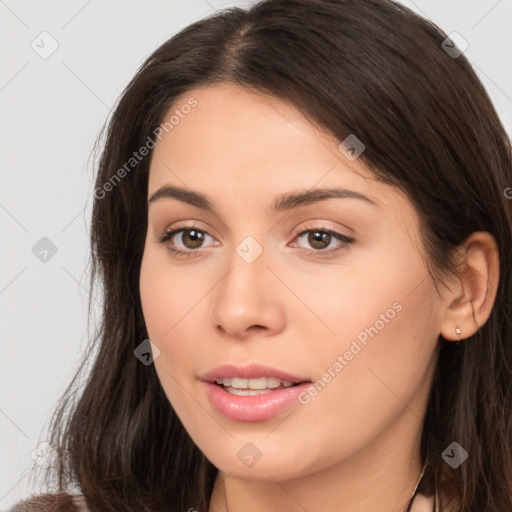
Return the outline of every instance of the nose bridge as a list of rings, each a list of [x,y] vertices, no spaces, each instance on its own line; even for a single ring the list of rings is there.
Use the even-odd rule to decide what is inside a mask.
[[[270,273],[266,266],[268,262],[268,255],[264,250],[262,245],[253,236],[246,236],[235,248],[229,260],[230,271],[221,285],[224,294],[237,296],[241,308],[244,304],[256,303],[265,298],[261,293],[269,287],[262,286],[268,278]]]
[[[229,270],[220,283],[214,306],[214,321],[227,332],[234,335],[243,333],[243,331],[255,325],[266,327],[273,330],[279,328],[280,321],[282,314],[271,280],[276,278],[268,269],[269,259],[261,243],[251,236],[246,236],[235,248],[228,262]]]

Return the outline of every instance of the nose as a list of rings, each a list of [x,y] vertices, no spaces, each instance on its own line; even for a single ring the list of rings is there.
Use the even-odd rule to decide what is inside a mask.
[[[283,303],[285,288],[283,284],[267,266],[267,260],[264,252],[253,261],[249,263],[235,252],[230,261],[230,269],[221,280],[217,286],[217,293],[214,297],[213,320],[217,329],[235,338],[245,339],[255,334],[262,336],[269,336],[278,333],[284,328],[285,318]]]

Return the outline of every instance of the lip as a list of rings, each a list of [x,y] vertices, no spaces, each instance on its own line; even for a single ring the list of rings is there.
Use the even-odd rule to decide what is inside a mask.
[[[205,382],[214,383],[216,379],[233,377],[244,378],[248,379],[252,378],[273,377],[282,380],[287,380],[294,383],[311,382],[310,377],[302,377],[296,376],[276,368],[256,363],[244,366],[239,366],[232,364],[227,364],[219,366],[201,376],[200,379]]]
[[[263,421],[272,418],[298,402],[298,395],[306,390],[312,383],[311,379],[296,376],[275,368],[254,363],[243,367],[229,364],[220,366],[203,375],[201,379],[210,402],[217,411],[230,420],[250,422]],[[272,377],[290,381],[298,385],[290,387],[266,392],[262,394],[251,396],[245,396],[233,395],[223,389],[223,387],[215,383],[216,379],[227,377],[252,378]]]

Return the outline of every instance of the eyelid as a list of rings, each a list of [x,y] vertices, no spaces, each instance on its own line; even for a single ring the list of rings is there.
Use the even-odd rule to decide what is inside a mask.
[[[312,219],[314,220],[307,221],[306,224],[302,224],[298,227],[294,229],[293,234],[296,236],[306,231],[328,231],[337,233],[347,238],[354,239],[352,235],[356,232],[347,226],[339,225],[332,226],[332,222],[324,220],[318,219]]]
[[[182,230],[197,230],[206,233],[210,236],[215,237],[209,233],[214,230],[205,224],[199,221],[193,220],[188,221],[181,221],[171,227],[167,227],[160,231],[159,229],[156,235],[158,240],[164,237],[170,233]]]

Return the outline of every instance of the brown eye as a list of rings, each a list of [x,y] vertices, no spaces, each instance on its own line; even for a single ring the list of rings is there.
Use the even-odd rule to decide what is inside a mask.
[[[189,249],[193,250],[199,248],[204,240],[204,234],[200,231],[196,229],[181,229],[182,236],[181,234],[181,240],[184,246]]]
[[[321,231],[310,231],[308,237],[308,242],[313,248],[321,250],[327,248],[332,238],[331,234],[327,232]]]
[[[309,247],[300,244],[296,244],[306,251],[308,255],[329,256],[347,248],[355,239],[329,229],[323,229],[317,228],[297,232],[297,240],[304,239]]]
[[[167,245],[167,249],[172,253],[176,255],[184,255],[191,256],[199,253],[205,241],[205,237],[214,238],[202,230],[193,225],[189,227],[181,227],[165,233],[161,237],[157,238],[159,242]]]

